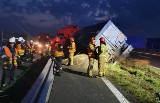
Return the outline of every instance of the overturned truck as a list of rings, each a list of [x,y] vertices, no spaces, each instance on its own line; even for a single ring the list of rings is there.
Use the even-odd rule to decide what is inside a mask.
[[[98,46],[100,45],[100,40],[99,42],[100,37],[104,37],[105,39],[106,44],[108,48],[108,55],[110,55],[110,59],[113,60],[114,60],[118,57],[128,57],[129,53],[133,50],[133,48],[132,46],[127,44],[127,37],[115,26],[111,20],[107,22],[104,27],[101,26],[105,24],[100,25],[100,24],[93,27],[92,26],[85,28],[84,29],[80,31],[76,34],[74,36],[77,46],[77,52],[80,53],[87,53],[87,48],[90,41],[91,37],[95,37],[96,39],[95,45]]]

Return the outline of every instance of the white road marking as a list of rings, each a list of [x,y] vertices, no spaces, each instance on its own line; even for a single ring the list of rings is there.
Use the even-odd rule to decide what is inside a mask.
[[[152,67],[156,69],[159,69],[160,71],[160,68],[153,66],[149,65]]]
[[[141,57],[148,58],[152,58],[150,57],[139,55]]]
[[[103,77],[101,78],[108,87],[113,93],[120,102],[121,103],[131,103],[119,92],[109,80],[104,77]]]
[[[134,52],[141,54],[145,54],[149,55],[160,56],[160,55],[156,54],[148,53],[143,52],[131,51]]]

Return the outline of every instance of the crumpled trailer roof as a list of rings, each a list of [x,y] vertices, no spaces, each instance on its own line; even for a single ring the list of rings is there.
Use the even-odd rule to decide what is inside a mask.
[[[97,26],[95,26],[99,28],[96,28],[95,29],[92,27],[93,32],[86,28],[80,32],[75,35],[76,43],[78,45],[77,48],[78,46],[78,51],[82,51],[86,53],[87,53],[87,47],[91,38],[91,37],[95,37],[96,39],[95,45],[98,46],[100,45],[100,40],[99,42],[100,37],[104,37],[105,39],[106,44],[108,48],[108,54],[113,55],[117,54],[117,53],[126,57],[133,49],[133,47],[132,46],[127,44],[127,37],[115,26],[111,20],[107,22],[104,26],[105,27],[101,27],[101,31],[100,29],[97,24]]]

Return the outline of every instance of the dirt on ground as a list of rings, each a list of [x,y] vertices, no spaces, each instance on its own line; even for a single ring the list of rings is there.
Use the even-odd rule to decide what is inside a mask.
[[[82,69],[79,71],[83,70],[85,72],[86,72],[89,64],[89,60],[87,55],[85,54],[77,54],[79,55],[75,55],[73,61],[74,59],[74,67],[75,65],[78,69]],[[94,65],[93,69],[95,75],[96,73],[97,75],[98,69],[98,62],[95,58]],[[66,59],[61,62],[65,65],[67,65],[68,61],[68,59]]]

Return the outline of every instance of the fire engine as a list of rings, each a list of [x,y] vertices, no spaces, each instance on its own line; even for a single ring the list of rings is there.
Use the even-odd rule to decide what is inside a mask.
[[[66,50],[66,46],[68,46],[69,42],[69,38],[73,36],[75,33],[79,31],[79,27],[77,26],[71,25],[69,25],[65,27],[58,30],[57,31],[57,35],[55,36],[58,36],[60,39],[60,45],[61,43],[64,47],[64,51]],[[56,37],[54,37],[46,33],[42,33],[38,36],[37,41],[35,44],[36,44],[38,49],[37,49],[39,53],[40,53],[44,52],[45,48],[46,48],[50,42],[51,45],[54,44],[54,40]]]
[[[65,45],[64,46],[68,44],[68,42],[69,38],[73,36],[75,33],[79,31],[79,27],[78,26],[68,25],[67,27],[60,29],[57,31],[57,36],[60,37],[61,41],[61,44]]]

